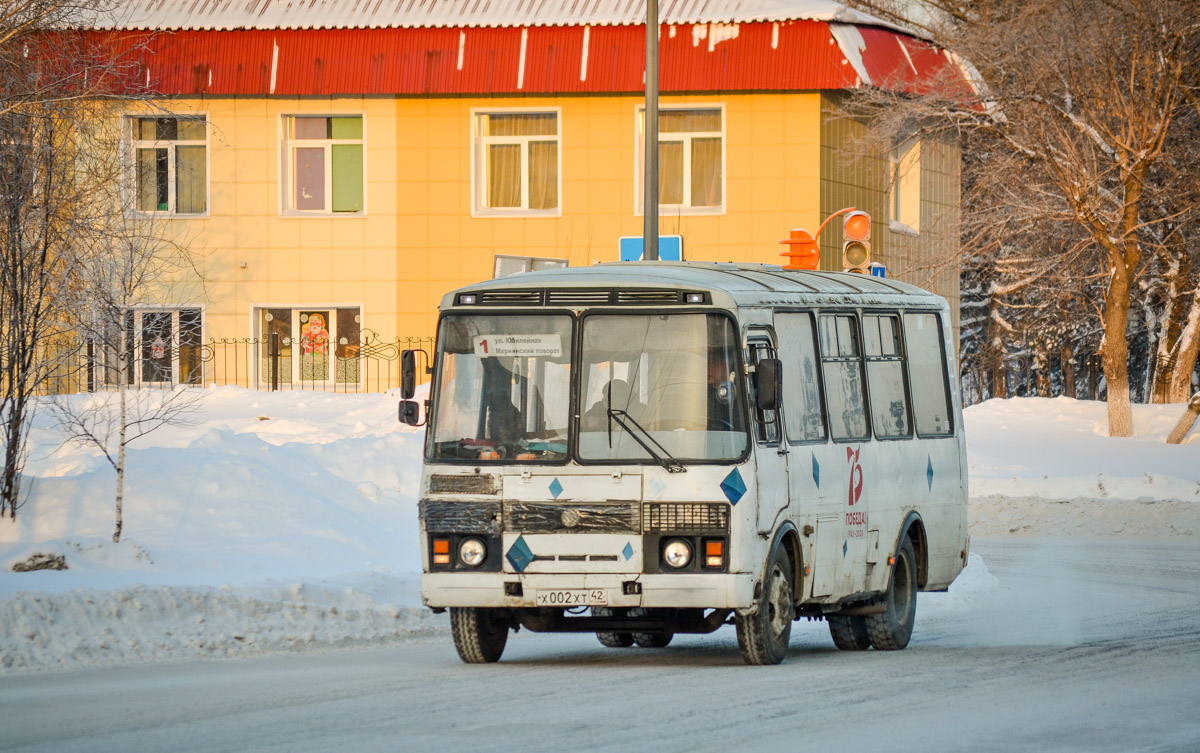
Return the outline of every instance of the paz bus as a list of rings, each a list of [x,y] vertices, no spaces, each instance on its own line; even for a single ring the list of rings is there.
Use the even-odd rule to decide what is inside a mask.
[[[499,661],[511,630],[594,633],[607,648],[665,647],[676,634],[705,634],[733,624],[744,661],[774,665],[785,659],[793,620],[823,618],[840,650],[903,650],[913,632],[918,590],[945,590],[964,567],[968,554],[965,446],[948,305],[944,299],[905,283],[862,275],[732,263],[632,262],[534,272],[475,284],[448,293],[441,302],[429,397],[422,412],[415,395],[417,351],[403,353],[401,421],[427,426],[419,504],[422,600],[437,612],[449,609],[454,643],[463,662]]]

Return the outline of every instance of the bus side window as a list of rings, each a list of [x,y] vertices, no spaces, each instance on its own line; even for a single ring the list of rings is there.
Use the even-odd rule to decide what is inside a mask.
[[[812,315],[808,313],[782,313],[776,316],[775,323],[780,345],[780,356],[783,360],[785,376],[783,383],[783,390],[788,408],[784,418],[787,436],[790,442],[822,441],[826,439],[826,429],[820,391],[820,380]]]
[[[863,389],[863,370],[856,318],[854,314],[830,314],[819,317],[819,331],[825,391],[831,436],[836,440],[848,440],[865,439],[870,437],[866,411],[866,400]]]
[[[905,313],[904,318],[904,329],[908,353],[909,380],[913,393],[913,404],[917,434],[923,436],[947,436],[953,434],[954,430],[948,392],[946,358],[940,326],[940,317],[933,313]]]
[[[780,422],[779,411],[765,411],[757,408],[757,395],[754,389],[753,377],[747,380],[751,403],[755,417],[755,427],[756,439],[762,443],[777,443],[780,439]],[[767,341],[750,341],[749,346],[749,361],[752,365],[756,365],[760,359],[775,358],[776,354],[774,349]],[[784,378],[784,385],[788,381]]]
[[[904,380],[904,371],[900,340],[899,321],[896,315],[864,314],[862,319],[872,422],[877,438],[894,438],[911,437],[912,430]]]

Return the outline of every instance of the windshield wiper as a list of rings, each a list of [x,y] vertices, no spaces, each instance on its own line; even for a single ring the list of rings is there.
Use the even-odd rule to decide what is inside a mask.
[[[610,441],[611,447],[611,422],[615,420],[657,463],[671,473],[686,472],[687,468],[673,458],[667,450],[643,427],[624,410],[610,408],[608,410]],[[662,455],[657,454],[634,430],[630,428],[630,423],[661,451]]]

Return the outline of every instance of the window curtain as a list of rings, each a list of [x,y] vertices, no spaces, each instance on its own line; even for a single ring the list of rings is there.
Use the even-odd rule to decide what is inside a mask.
[[[176,151],[176,199],[177,203],[176,212],[183,214],[198,214],[206,212],[206,169],[205,146],[177,146]]]
[[[684,149],[684,142],[670,141],[661,141],[659,145],[659,163],[658,167],[659,187],[659,205],[680,205],[684,203],[683,181]]]
[[[722,201],[721,190],[721,138],[697,138],[692,141],[691,170],[691,206],[711,207],[720,205]]]
[[[488,207],[494,208],[521,207],[521,148],[519,144],[492,144],[487,146]]]
[[[557,142],[549,141],[538,141],[529,143],[529,209],[555,209],[558,205],[558,157]]]

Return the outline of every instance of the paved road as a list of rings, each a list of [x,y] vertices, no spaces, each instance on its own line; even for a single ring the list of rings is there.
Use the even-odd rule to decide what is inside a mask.
[[[837,652],[823,623],[797,623],[786,664],[778,667],[743,667],[731,627],[707,637],[681,637],[667,650],[605,650],[590,636],[515,635],[498,666],[460,665],[448,639],[373,651],[172,664],[0,678],[0,750],[45,751],[474,751],[802,751],[1200,751],[1200,543],[1013,539],[974,542],[991,575],[977,571],[958,593],[921,596],[914,640],[906,652]]]

